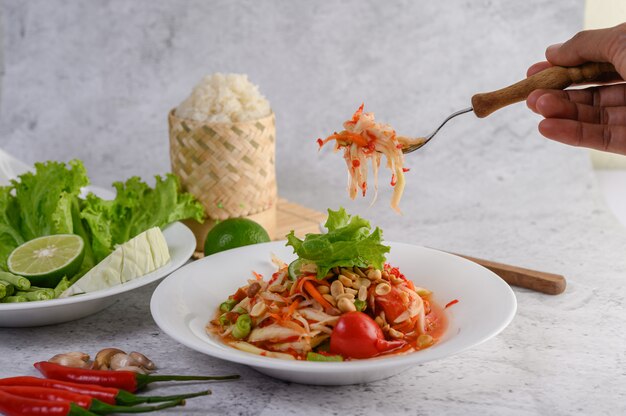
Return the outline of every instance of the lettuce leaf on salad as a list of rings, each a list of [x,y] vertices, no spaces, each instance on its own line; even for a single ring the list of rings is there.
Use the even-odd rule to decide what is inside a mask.
[[[363,267],[372,266],[378,269],[382,269],[385,261],[385,254],[389,252],[390,248],[382,244],[382,230],[377,227],[372,232],[370,222],[356,215],[352,216],[347,213],[343,207],[336,211],[328,210],[328,218],[324,226],[329,230],[326,234],[306,234],[304,241],[296,237],[293,230],[287,236],[287,245],[293,247],[295,253],[302,259],[315,263],[317,267],[317,278],[321,279],[334,267]]]
[[[136,177],[131,178],[124,183],[114,183],[118,192],[116,198],[110,202],[90,193],[85,199],[80,197],[81,188],[90,183],[82,161],[73,160],[66,164],[52,161],[35,164],[35,171],[21,175],[8,186],[0,187],[0,269],[7,270],[6,261],[12,250],[24,242],[40,236],[64,233],[79,234],[85,242],[85,255],[79,276],[83,274],[114,250],[115,246],[122,243],[154,226],[162,227],[175,221],[191,218],[202,221],[204,214],[203,206],[189,194],[181,194],[178,181],[174,175],[168,174],[163,178],[157,176],[156,185],[153,189]]]

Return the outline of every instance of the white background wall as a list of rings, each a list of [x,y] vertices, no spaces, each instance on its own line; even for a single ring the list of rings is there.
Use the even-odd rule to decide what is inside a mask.
[[[83,159],[95,184],[103,186],[135,174],[146,178],[169,169],[167,112],[184,98],[203,75],[219,71],[247,73],[269,99],[277,116],[277,163],[279,192],[288,198],[320,210],[342,204],[388,228],[387,237],[454,248],[454,242],[480,250],[482,240],[501,238],[501,231],[489,225],[498,214],[534,220],[539,213],[530,209],[540,201],[553,204],[564,213],[573,209],[568,199],[556,193],[576,185],[589,167],[587,152],[544,140],[536,131],[537,118],[520,103],[480,120],[469,114],[454,121],[425,149],[408,157],[410,171],[403,210],[410,217],[403,222],[388,209],[389,176],[382,176],[379,203],[368,211],[369,198],[349,203],[345,191],[346,175],[343,160],[328,149],[318,154],[315,139],[340,128],[342,123],[362,102],[381,119],[392,124],[401,134],[427,134],[450,112],[468,106],[473,93],[495,89],[523,78],[528,65],[542,59],[546,45],[565,40],[582,28],[584,2],[576,0],[493,1],[489,0],[419,1],[195,1],[109,1],[104,2],[4,0],[5,72],[0,120],[0,147],[26,161]],[[542,230],[530,228],[513,233],[527,233],[530,240]],[[405,225],[412,224],[411,236]]]

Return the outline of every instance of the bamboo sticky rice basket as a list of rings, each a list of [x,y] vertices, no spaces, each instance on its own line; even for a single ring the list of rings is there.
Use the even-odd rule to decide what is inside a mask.
[[[259,222],[273,238],[276,226],[276,212],[277,190],[275,175],[275,117],[273,113],[266,117],[249,121],[229,123],[215,123],[178,118],[173,109],[169,114],[170,155],[172,170],[180,179],[183,190],[193,193],[204,206],[207,216],[206,224],[188,223],[196,235],[199,247],[203,244],[207,231],[218,221],[229,218],[246,217]]]

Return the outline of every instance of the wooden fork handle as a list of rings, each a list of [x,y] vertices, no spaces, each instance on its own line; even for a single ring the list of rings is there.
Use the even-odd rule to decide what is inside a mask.
[[[563,292],[566,287],[566,279],[561,275],[538,271],[523,268],[472,257],[459,254],[455,254],[479,264],[495,273],[506,282],[511,285],[529,289],[551,295],[557,295]]]
[[[573,84],[597,81],[607,74],[616,72],[614,66],[608,63],[601,63],[591,62],[575,67],[568,67],[554,66],[546,69],[527,78],[507,87],[491,92],[475,94],[472,98],[472,106],[475,114],[480,118],[485,117],[499,109],[509,105],[515,103],[525,100],[531,92],[537,89],[563,89]]]

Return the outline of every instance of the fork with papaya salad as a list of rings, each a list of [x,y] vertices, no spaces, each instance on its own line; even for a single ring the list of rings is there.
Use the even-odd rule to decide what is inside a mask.
[[[215,317],[207,324],[206,331],[217,335],[227,344],[237,349],[262,356],[292,360],[325,361],[340,361],[414,352],[434,345],[445,331],[446,321],[443,309],[434,302],[430,291],[416,286],[396,268],[386,263],[385,255],[390,248],[382,244],[382,232],[378,227],[372,231],[369,222],[358,216],[351,216],[342,208],[337,211],[329,210],[326,234],[307,234],[304,240],[297,238],[292,231],[287,237],[287,242],[299,257],[288,265],[276,257],[272,259],[277,269],[268,280],[253,271],[253,277],[220,305]]]

